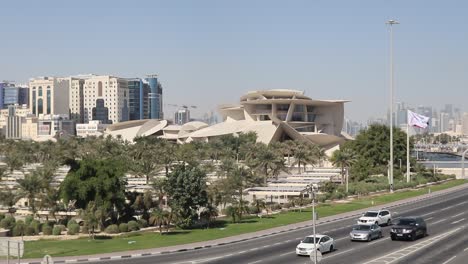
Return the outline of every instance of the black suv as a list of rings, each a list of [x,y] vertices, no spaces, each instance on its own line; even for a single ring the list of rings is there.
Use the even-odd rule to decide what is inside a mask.
[[[414,240],[419,237],[425,237],[427,234],[427,227],[426,223],[422,217],[406,217],[399,219],[396,225],[392,227],[390,233],[392,241],[393,240],[401,239],[405,239]]]

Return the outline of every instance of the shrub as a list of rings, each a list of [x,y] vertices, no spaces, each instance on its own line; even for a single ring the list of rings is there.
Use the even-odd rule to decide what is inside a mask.
[[[15,225],[16,221],[14,217],[10,216],[6,216],[3,220],[0,221],[0,227],[2,228],[12,230]]]
[[[106,233],[111,234],[118,234],[119,232],[119,227],[115,224],[111,224],[113,225],[109,225],[105,230]]]
[[[61,235],[62,229],[60,225],[55,225],[52,231],[52,234],[55,235]]]
[[[144,228],[148,227],[148,221],[144,219],[140,219],[139,221],[138,219],[138,223],[140,228]]]
[[[282,205],[282,209],[283,208],[287,209],[292,207],[292,204],[290,203],[285,203]]]
[[[257,207],[255,206],[249,206],[248,208],[248,212],[251,214],[256,214],[260,213]]]
[[[4,219],[5,218],[5,214],[1,213],[0,214],[0,221]]]
[[[27,226],[31,226],[30,225],[34,218],[32,217],[34,216],[26,216],[25,219],[25,221],[24,221]]]
[[[12,235],[15,236],[21,236],[25,235],[27,227],[25,224],[22,220],[18,220],[15,224],[15,225],[12,230]]]
[[[40,233],[41,227],[41,223],[37,220],[32,220],[29,225],[30,227],[34,229],[34,234],[37,235]]]
[[[35,230],[32,226],[27,226],[25,229],[25,235],[28,236],[32,236],[36,235]]]
[[[43,225],[42,229],[43,235],[52,235],[52,227],[48,225]]]
[[[135,231],[139,230],[139,227],[137,222],[135,221],[129,221],[128,223],[128,227],[129,231]]]
[[[67,226],[68,229],[71,225],[77,225],[78,223],[76,221],[72,219],[73,220],[68,221]]]
[[[119,226],[119,231],[122,233],[128,232],[128,224],[124,223],[121,223]]]
[[[87,223],[85,222],[82,227],[81,232],[84,234],[88,234],[89,233],[89,229]]]
[[[70,235],[74,235],[78,234],[80,230],[80,226],[75,222],[74,224],[69,222],[68,225],[68,229],[67,234]]]

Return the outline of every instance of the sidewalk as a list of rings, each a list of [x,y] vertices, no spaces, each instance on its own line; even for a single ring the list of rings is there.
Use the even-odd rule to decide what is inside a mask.
[[[118,252],[102,254],[82,256],[58,257],[53,257],[54,263],[65,263],[93,261],[116,259],[125,259],[135,257],[147,256],[194,250],[229,244],[267,236],[312,226],[312,220],[274,228],[255,232],[249,233],[213,240],[173,246],[131,251]],[[368,210],[384,208],[391,208],[424,200],[428,198],[440,196],[454,191],[468,188],[468,184],[464,184],[459,186],[431,193],[382,205],[367,208],[322,218],[316,222],[317,225],[326,223],[360,216],[363,210]],[[40,264],[43,259],[25,259],[20,263],[29,263]],[[0,264],[5,264],[6,260],[1,260]],[[19,263],[14,260],[9,263]]]

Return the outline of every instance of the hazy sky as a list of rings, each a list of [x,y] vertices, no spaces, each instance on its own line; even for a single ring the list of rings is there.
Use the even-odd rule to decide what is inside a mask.
[[[158,73],[164,88],[165,103],[198,105],[197,113],[208,111],[223,103],[236,103],[241,95],[250,90],[287,88],[305,91],[308,96],[318,99],[348,99],[352,101],[345,106],[345,115],[356,120],[365,120],[369,117],[384,115],[389,101],[388,82],[388,29],[385,24],[386,19],[396,18],[402,24],[395,26],[395,101],[404,101],[414,105],[424,104],[439,107],[448,102],[464,108],[468,98],[468,2],[441,0],[364,1],[354,0],[258,1],[254,0],[238,1],[201,0],[183,1],[105,1],[101,0],[83,1],[40,1],[2,0],[0,7],[0,79],[26,82],[30,77],[49,75],[63,76],[82,73],[111,74],[124,77],[142,77],[149,73]],[[172,113],[174,109],[166,108],[166,113]]]

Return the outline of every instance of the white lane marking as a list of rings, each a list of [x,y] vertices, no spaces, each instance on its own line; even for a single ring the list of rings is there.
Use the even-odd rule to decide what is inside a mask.
[[[239,254],[242,254],[248,251],[243,250],[245,251],[241,251],[237,253]]]
[[[435,217],[430,217],[428,218],[424,219],[427,221],[433,219]]]
[[[447,220],[449,218],[445,218],[443,219],[442,219],[432,223],[432,224],[436,224]]]
[[[455,258],[456,258],[456,255],[452,257],[446,261],[441,264],[447,264],[448,263]]]
[[[248,263],[248,264],[252,264],[261,262],[263,260],[259,260],[257,261]]]
[[[353,248],[340,252],[334,254],[328,255],[322,259],[326,259],[336,256],[349,252],[355,250],[355,248]]]
[[[347,235],[346,237],[343,237],[339,238],[333,240],[335,241],[339,241],[345,239],[349,239],[349,238]]]
[[[426,216],[436,213],[434,212],[429,212],[431,213],[427,213],[420,216]]]
[[[468,201],[464,201],[464,202],[459,203],[454,206],[456,206],[461,205],[467,203],[468,203]]]
[[[293,252],[288,252],[286,253],[281,254],[278,256],[283,256],[295,253]]]
[[[458,227],[450,231],[437,236],[431,237],[420,242],[396,251],[390,253],[369,261],[364,264],[367,264],[393,263],[417,251],[429,246],[454,233],[463,228],[464,227]]]
[[[465,247],[464,252],[468,250],[468,248],[466,248]]]
[[[442,211],[450,209],[454,207],[455,206],[450,206],[446,207],[439,210]]]
[[[452,216],[452,218],[454,218],[464,214],[464,212],[460,213],[456,215]]]
[[[451,223],[452,224],[456,224],[465,220],[465,218],[461,218],[463,219],[460,219]]]

